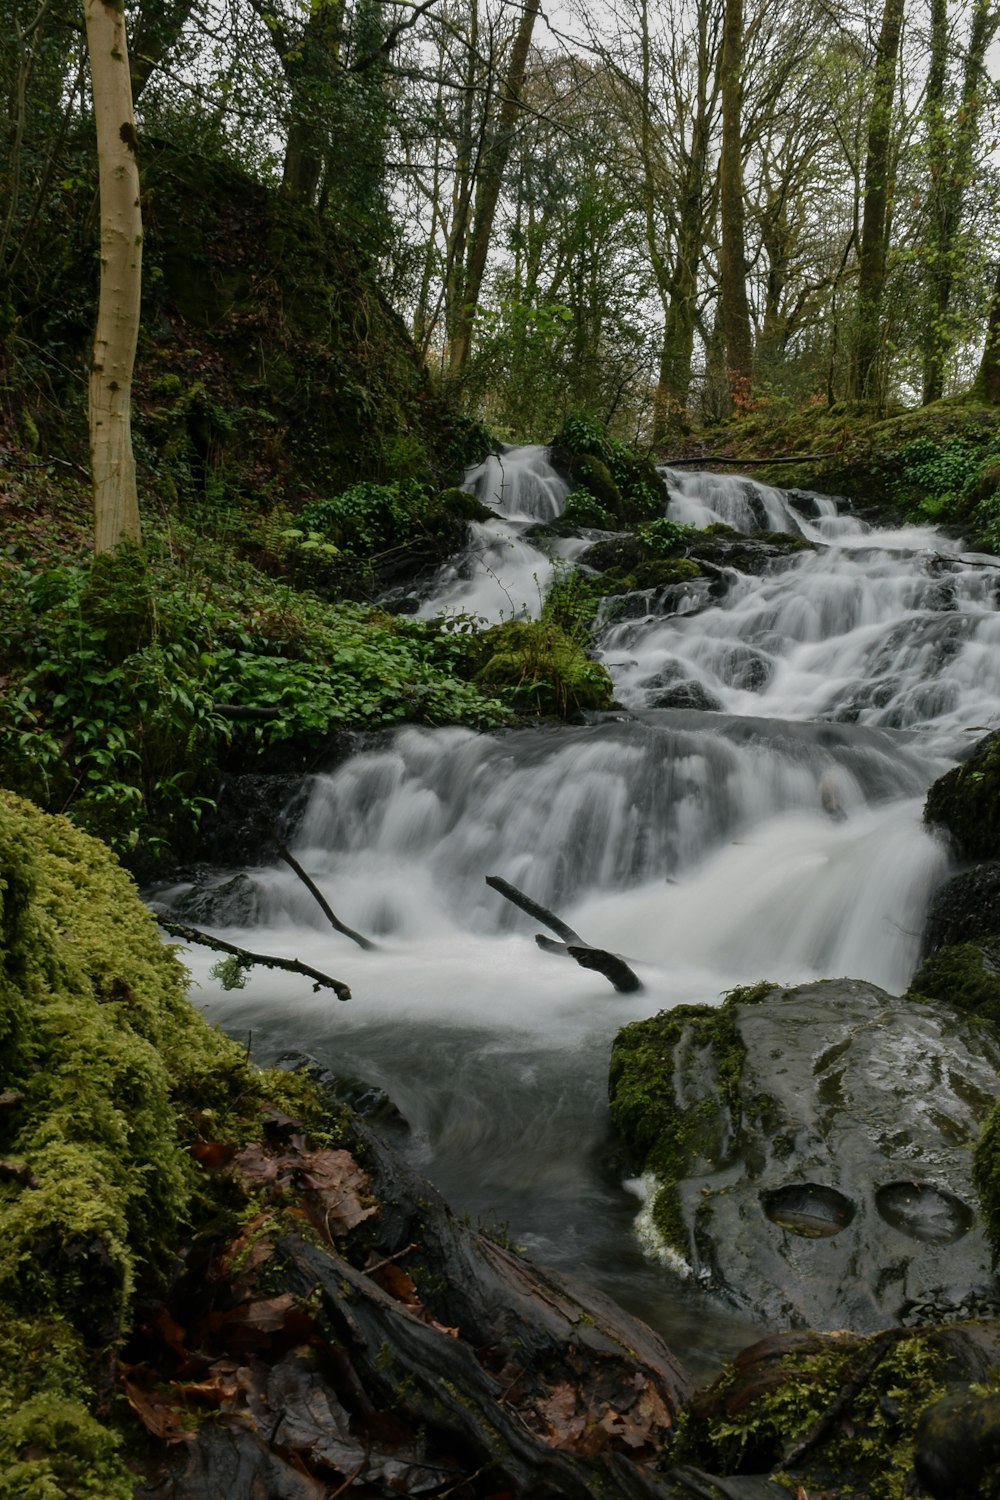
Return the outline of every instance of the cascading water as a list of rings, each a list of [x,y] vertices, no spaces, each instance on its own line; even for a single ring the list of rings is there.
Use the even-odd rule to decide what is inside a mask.
[[[745,479],[664,472],[668,516],[692,524],[789,531],[818,543],[754,578],[722,566],[711,583],[667,589],[638,602],[650,612],[605,627],[598,644],[626,711],[586,725],[483,735],[461,730],[400,729],[313,783],[296,851],[344,920],[379,940],[376,954],[335,941],[307,891],[287,870],[254,871],[261,930],[227,933],[250,948],[294,954],[348,981],[356,997],[345,1007],[268,972],[233,996],[217,992],[205,976],[211,960],[191,955],[210,1015],[235,1031],[251,1029],[259,1058],[293,1048],[387,1090],[411,1126],[408,1149],[459,1210],[509,1230],[540,1259],[580,1271],[660,1328],[696,1367],[746,1342],[747,1329],[715,1315],[643,1261],[628,1229],[636,1206],[607,1155],[606,1068],[611,1036],[624,1022],[680,1002],[709,1001],[736,983],[848,975],[903,990],[917,958],[922,911],[946,871],[946,852],[921,826],[922,793],[972,736],[1000,717],[1000,571],[962,553],[932,528],[872,531],[821,496],[788,496]],[[537,611],[553,562],[522,533],[559,512],[566,492],[541,449],[511,450],[471,473],[467,485],[498,509],[497,521],[473,527],[469,551],[442,572],[426,611],[462,609],[489,617]],[[564,916],[590,940],[627,955],[646,988],[624,999],[599,978],[536,949],[533,923],[484,886],[486,874],[500,874]]]

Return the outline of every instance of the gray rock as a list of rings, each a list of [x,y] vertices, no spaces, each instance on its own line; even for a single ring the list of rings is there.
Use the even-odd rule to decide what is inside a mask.
[[[981,862],[954,876],[935,895],[928,915],[926,931],[928,949],[932,950],[952,944],[970,942],[1000,934],[1000,861]]]
[[[928,1307],[937,1316],[958,1316],[974,1299],[991,1297],[990,1256],[971,1183],[971,1149],[1000,1089],[1000,1043],[986,1029],[940,1005],[901,1001],[862,981],[838,980],[736,996],[720,1008],[690,1007],[626,1027],[616,1040],[612,1066],[612,1112],[637,1155],[635,1166],[655,1173],[661,1188],[651,1218],[699,1281],[760,1321],[787,1327],[878,1329],[904,1320],[911,1308]]]

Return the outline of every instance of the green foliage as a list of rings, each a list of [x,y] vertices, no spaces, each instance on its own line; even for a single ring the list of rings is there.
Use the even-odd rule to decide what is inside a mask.
[[[582,487],[573,491],[566,500],[562,515],[562,521],[572,526],[605,530],[616,530],[618,525],[617,517],[608,511],[595,497],[588,488]]]
[[[344,549],[368,555],[382,551],[393,545],[404,545],[423,529],[422,514],[427,508],[429,496],[426,488],[415,481],[398,480],[383,484],[360,482],[330,498],[308,503],[300,513],[300,525]]]
[[[198,535],[187,558],[179,550],[151,557],[126,548],[104,558],[52,567],[6,566],[0,606],[0,667],[9,682],[0,705],[0,773],[13,788],[32,793],[52,809],[68,809],[76,822],[107,838],[121,853],[153,858],[169,843],[179,849],[195,832],[226,755],[281,743],[313,748],[337,727],[378,727],[408,718],[430,723],[498,724],[508,712],[469,681],[476,666],[462,629],[389,616],[354,605],[327,606],[215,551]],[[244,707],[274,709],[271,719],[247,725],[221,711]]]
[[[663,558],[673,556],[690,546],[698,534],[696,528],[670,520],[664,516],[638,527],[637,534],[648,549],[657,557]]]
[[[555,623],[519,621],[509,621],[485,631],[479,647],[483,663],[476,677],[477,683],[490,692],[500,692],[518,711],[554,715],[565,718],[581,710],[610,708],[613,704],[613,687],[605,668],[587,657],[581,645]]]
[[[931,519],[951,517],[969,493],[977,476],[981,458],[981,449],[959,436],[939,444],[929,437],[920,437],[904,445],[895,455],[903,481],[925,492],[919,508]]]
[[[602,592],[598,581],[587,576],[579,570],[564,568],[556,571],[546,596],[541,617],[543,622],[557,627],[578,644],[585,646],[591,642],[591,625],[596,615]]]

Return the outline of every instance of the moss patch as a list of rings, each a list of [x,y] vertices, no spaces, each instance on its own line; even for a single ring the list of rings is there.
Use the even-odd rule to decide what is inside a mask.
[[[924,821],[943,828],[952,836],[959,856],[968,860],[1000,858],[1000,731],[979,742],[972,756],[937,780],[929,790],[924,809]]]
[[[745,1050],[736,1025],[735,1007],[765,1000],[777,986],[766,982],[732,991],[720,1006],[683,1005],[629,1025],[618,1032],[613,1045],[609,1076],[609,1094],[613,1124],[622,1136],[637,1171],[654,1173],[658,1186],[652,1209],[653,1222],[667,1245],[682,1254],[687,1254],[687,1233],[676,1188],[697,1158],[715,1158],[723,1136],[739,1126],[741,1113],[738,1089]],[[697,1056],[700,1068],[713,1067],[718,1083],[718,1099],[701,1099],[693,1105],[684,1105],[684,1060]]]
[[[197,1196],[196,1170],[186,1146],[197,1137],[251,1118],[279,1081],[248,1066],[242,1050],[208,1025],[186,1000],[186,975],[174,952],[160,941],[155,922],[109,850],[62,818],[49,816],[9,792],[0,791],[0,1073],[6,1094],[0,1117],[0,1464],[10,1496],[50,1500],[58,1495],[124,1497],[133,1488],[117,1456],[117,1438],[93,1416],[95,1372],[106,1367],[127,1327],[135,1280],[165,1267]]]
[[[588,658],[582,646],[555,623],[511,621],[494,627],[483,634],[479,646],[483,662],[475,680],[485,691],[503,694],[521,711],[566,717],[581,710],[610,708],[614,701],[611,681],[604,667]]]
[[[994,1023],[1000,1023],[1000,937],[980,943],[955,944],[940,949],[927,958],[913,978],[907,998],[938,1000]]]

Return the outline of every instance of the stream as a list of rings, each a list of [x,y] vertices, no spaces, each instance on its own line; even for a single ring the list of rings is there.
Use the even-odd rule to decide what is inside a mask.
[[[728,988],[766,978],[786,983],[849,975],[901,993],[916,965],[925,906],[948,872],[947,853],[920,821],[925,788],[1000,717],[1000,571],[930,526],[873,530],[829,498],[771,489],[745,478],[662,470],[666,515],[682,523],[797,532],[816,543],[757,578],[734,571],[630,598],[629,618],[608,619],[596,644],[624,708],[578,726],[534,727],[493,734],[408,727],[377,737],[329,774],[314,776],[293,850],[343,920],[379,941],[371,954],[332,934],[310,895],[287,867],[252,870],[258,909],[254,925],[217,931],[245,947],[297,957],[347,981],[354,998],[344,1006],[292,976],[259,971],[242,991],[224,993],[209,976],[212,954],[188,953],[206,1015],[251,1043],[256,1061],[305,1051],[333,1072],[385,1089],[410,1127],[402,1148],[462,1215],[525,1248],[532,1257],[593,1282],[660,1331],[695,1375],[706,1374],[759,1333],[647,1255],[634,1226],[641,1199],[614,1152],[605,1099],[609,1045],[621,1024],[682,1002],[715,1002]],[[559,514],[567,492],[542,448],[509,449],[468,474],[465,485],[495,510],[497,519],[471,525],[467,551],[440,570],[420,613],[466,612],[487,620],[537,614],[554,571],[602,535],[545,540],[533,530]],[[536,948],[534,924],[483,883],[499,874],[563,916],[591,942],[624,954],[645,984],[641,994],[618,996],[603,979]]]

